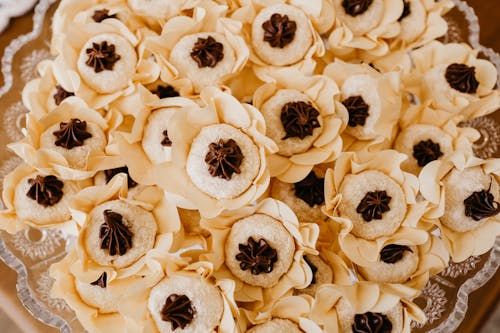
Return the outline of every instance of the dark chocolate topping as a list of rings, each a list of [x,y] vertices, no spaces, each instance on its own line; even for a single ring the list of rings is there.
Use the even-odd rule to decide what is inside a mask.
[[[249,269],[253,275],[258,275],[261,273],[268,273],[272,272],[274,263],[278,260],[277,252],[268,244],[266,240],[262,238],[257,242],[251,237],[249,237],[247,244],[239,244],[240,253],[236,255],[236,259],[240,262],[240,268],[244,271]]]
[[[316,282],[315,276],[317,271],[318,271],[318,268],[313,264],[311,262],[306,256],[303,256],[304,261],[305,261],[310,268],[312,272],[312,277],[311,284],[315,284]]]
[[[407,246],[395,244],[390,244],[388,245],[387,245],[382,249],[380,253],[380,257],[382,261],[389,264],[393,264],[397,262],[402,259],[403,256],[405,251],[407,251],[414,252]]]
[[[158,85],[154,91],[152,92],[155,94],[161,99],[166,98],[173,97],[177,97],[181,95],[176,91],[174,87],[170,85]]]
[[[294,184],[295,196],[307,203],[310,207],[314,207],[316,205],[322,205],[324,202],[324,178],[318,178],[314,171],[311,171],[304,179]]]
[[[360,126],[364,126],[367,118],[369,115],[369,105],[363,100],[362,96],[356,95],[358,96],[352,96],[343,101],[342,103],[346,108],[349,114],[349,118],[348,125],[352,127]]]
[[[162,320],[171,323],[171,328],[174,332],[179,326],[182,330],[193,321],[195,310],[190,299],[185,295],[170,294],[167,298],[163,307],[161,311],[161,316]]]
[[[318,120],[319,112],[311,103],[301,102],[290,102],[285,104],[282,108],[280,118],[286,133],[284,139],[295,137],[302,139],[313,134],[313,130],[321,126]]]
[[[447,67],[445,75],[446,80],[452,88],[462,93],[475,94],[479,85],[475,75],[475,67],[472,66],[470,67],[464,64],[453,63]]]
[[[375,191],[373,192],[368,192],[365,196],[361,201],[356,209],[357,213],[361,214],[363,218],[366,222],[370,222],[374,219],[382,219],[382,214],[390,210],[389,204],[392,198],[387,195],[386,191]]]
[[[28,179],[28,184],[31,185],[26,195],[31,199],[36,200],[38,204],[45,207],[52,206],[58,203],[61,199],[63,195],[63,191],[64,183],[55,176],[52,175],[46,176],[37,175],[35,178]]]
[[[110,15],[109,14],[109,10],[105,9],[100,9],[102,10],[95,10],[92,16],[92,18],[95,22],[99,23],[106,19],[111,18],[117,18],[116,14]]]
[[[363,14],[369,7],[372,4],[373,0],[343,0],[342,5],[346,13],[354,17],[358,15]]]
[[[206,38],[198,38],[196,43],[194,45],[191,53],[190,54],[191,58],[197,62],[199,68],[209,67],[214,68],[224,57],[223,44],[216,41],[211,35]]]
[[[74,93],[66,91],[66,90],[59,85],[56,85],[56,92],[53,96],[55,103],[57,106],[61,104],[62,102],[62,101],[71,96],[74,96]]]
[[[132,188],[136,186],[137,186],[137,182],[134,181],[131,177],[127,166],[123,166],[125,167],[120,167],[112,169],[109,169],[104,171],[106,179],[106,183],[107,183],[116,175],[120,173],[125,173],[127,176],[127,182],[128,188]]]
[[[92,47],[86,49],[86,53],[88,56],[86,63],[87,66],[93,67],[95,72],[98,73],[104,70],[113,70],[114,65],[119,59],[120,61],[121,56],[115,53],[115,44],[109,44],[109,46],[107,41],[104,41],[100,43],[92,43]]]
[[[297,27],[296,22],[288,19],[290,18],[286,15],[283,16],[275,12],[268,21],[266,21],[261,25],[264,30],[264,41],[268,42],[272,47],[276,47],[283,48],[292,42],[294,38]]]
[[[352,326],[352,333],[392,333],[392,324],[385,314],[377,313],[367,312],[363,314],[356,314],[354,319],[354,323]]]
[[[101,249],[107,250],[112,257],[117,254],[121,256],[125,254],[132,246],[132,239],[133,235],[129,228],[124,224],[122,215],[108,209],[103,212],[104,218],[104,222],[100,228]]]
[[[240,167],[244,157],[240,148],[234,139],[224,140],[220,139],[218,143],[211,143],[209,146],[209,150],[205,157],[205,161],[209,166],[208,170],[212,176],[230,180],[234,173],[239,174],[241,173]]]
[[[429,139],[425,141],[421,141],[413,147],[413,156],[417,161],[419,166],[422,167],[426,165],[432,161],[439,159],[443,154],[440,149],[439,143],[436,143]]]
[[[105,272],[103,272],[97,280],[91,283],[91,285],[98,286],[102,288],[106,288],[107,286],[107,273]]]
[[[169,137],[168,134],[168,130],[164,130],[162,133],[164,138],[163,139],[161,142],[161,145],[168,147],[170,147],[172,146],[172,142]]]
[[[87,126],[86,121],[81,121],[80,119],[72,118],[69,122],[65,123],[65,122],[60,123],[60,130],[52,132],[56,138],[55,145],[60,146],[67,149],[71,149],[75,147],[84,145],[84,141],[93,136],[86,130]]]
[[[401,15],[398,20],[399,21],[403,20],[403,19],[411,14],[411,2],[410,4],[409,0],[403,0],[404,8],[403,6],[403,11]]]
[[[497,215],[500,211],[500,203],[494,200],[494,195],[490,192],[491,188],[491,183],[490,187],[486,190],[477,191],[472,193],[469,197],[464,200],[465,211],[465,215],[477,221]]]

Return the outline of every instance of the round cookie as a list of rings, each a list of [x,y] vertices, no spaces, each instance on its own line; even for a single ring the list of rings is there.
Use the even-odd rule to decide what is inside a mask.
[[[295,154],[303,153],[309,149],[322,132],[322,118],[319,114],[319,110],[312,104],[307,95],[296,90],[288,89],[282,89],[264,103],[261,108],[261,112],[267,125],[266,134],[269,137],[277,144],[279,149],[278,154],[285,156],[291,156]],[[282,115],[285,110],[286,105],[293,105],[291,103],[300,103],[302,102],[310,105],[316,110],[317,116],[311,116],[308,120],[309,124],[316,119],[318,125],[313,128],[311,133],[302,138],[296,136],[290,137],[283,121]],[[301,121],[300,117],[297,122]]]
[[[153,214],[141,208],[120,200],[114,200],[102,204],[94,208],[89,214],[89,220],[83,236],[83,243],[90,258],[100,265],[121,268],[126,267],[132,264],[153,248],[157,231],[157,224],[154,218]],[[112,219],[109,229],[113,231],[116,227],[119,235],[128,234],[131,247],[124,246],[126,238],[119,238],[117,242],[121,245],[117,250],[117,246],[113,247],[114,253],[107,244],[116,244],[116,240],[112,237],[107,237],[101,238],[100,234],[106,220],[105,215],[107,211],[109,216],[108,220]],[[121,215],[121,217],[109,215],[109,212]],[[117,219],[121,221],[117,227]]]
[[[86,84],[99,93],[106,94],[113,93],[126,87],[134,75],[137,62],[137,56],[134,48],[125,38],[117,34],[111,33],[106,33],[95,36],[88,40],[81,49],[77,64],[78,70],[82,78]],[[107,58],[92,58],[93,53],[100,55],[103,52]]]
[[[333,2],[338,19],[349,28],[350,31],[356,36],[360,36],[365,34],[376,28],[384,17],[386,10],[384,0],[373,0],[372,2],[364,1],[369,6],[365,8],[354,1],[344,0],[334,0]],[[352,7],[357,4],[359,9],[354,11],[346,9],[344,4],[350,2],[354,3],[348,7]]]
[[[287,319],[274,318],[269,321],[265,323],[257,325],[248,330],[247,333],[303,333],[303,331],[293,322]]]
[[[306,294],[314,297],[316,292],[317,286],[324,284],[328,284],[333,282],[333,272],[330,266],[323,261],[318,255],[309,255],[304,256],[304,259],[311,269],[313,274],[313,278],[310,285],[306,288],[302,289],[296,289],[294,293],[297,294]]]
[[[75,278],[75,286],[79,294],[83,301],[91,306],[98,308],[100,313],[111,313],[118,312],[119,306],[121,300],[121,296],[117,295],[111,295],[105,287],[107,283],[106,279],[106,275],[102,275],[99,279],[92,283],[86,283],[79,280]],[[104,279],[102,287],[97,283],[100,279]]]
[[[405,41],[412,41],[414,40],[423,33],[426,27],[427,15],[426,9],[424,8],[423,3],[419,0],[406,0],[407,5],[409,10],[409,14],[399,19],[401,30],[398,37]]]
[[[28,220],[38,225],[54,224],[64,222],[71,219],[71,213],[68,208],[72,195],[78,191],[71,182],[64,181],[54,176],[46,176],[36,173],[34,173],[23,178],[16,186],[13,203],[17,216],[22,219]]]
[[[84,145],[78,146],[74,146],[68,149],[60,145],[55,145],[58,138],[54,133],[61,130],[62,123],[52,125],[41,134],[40,139],[40,149],[49,149],[62,155],[66,160],[70,168],[81,169],[85,169],[86,167],[88,155],[92,152],[104,151],[107,141],[105,134],[99,126],[90,122],[86,122],[85,132],[90,133],[90,137],[82,139]],[[69,124],[74,120],[70,120],[63,124]],[[70,131],[65,135],[71,135]],[[65,140],[66,136],[61,139]]]
[[[222,316],[224,307],[222,295],[216,287],[202,278],[182,275],[174,275],[166,278],[153,288],[150,294],[148,302],[148,308],[157,328],[160,333],[165,333],[182,331],[188,333],[209,332],[213,332],[220,323]],[[175,317],[184,319],[176,323],[181,326],[177,326],[171,319]],[[176,306],[180,304],[184,305],[180,307]]]
[[[446,133],[438,127],[431,125],[416,124],[408,127],[400,132],[394,143],[394,149],[407,155],[409,158],[402,163],[402,169],[409,172],[417,174],[426,164],[443,156],[453,151],[452,138]]]
[[[339,299],[336,306],[339,324],[341,333],[350,333],[354,332],[354,326],[356,322],[361,332],[368,331],[376,331],[374,330],[366,329],[366,324],[361,326],[363,319],[363,315],[366,315],[369,322],[373,319],[374,315],[378,317],[382,316],[385,328],[391,327],[393,329],[387,331],[393,333],[399,333],[403,331],[404,320],[403,315],[403,308],[400,302],[389,311],[381,313],[376,313],[368,312],[364,314],[355,314],[350,304],[343,299]],[[382,331],[386,332],[386,330]]]
[[[271,190],[271,197],[281,201],[288,205],[295,213],[299,221],[304,222],[321,222],[326,220],[329,218],[321,212],[321,207],[324,203],[324,172],[315,169],[303,180],[294,184],[282,182],[277,179],[272,179]]]
[[[172,116],[175,114],[176,110],[172,108],[163,108],[153,111],[149,116],[146,124],[144,130],[143,138],[141,144],[146,154],[154,164],[158,164],[169,161],[171,160],[172,142],[168,136],[167,126]]]
[[[346,108],[349,114],[349,122],[345,132],[359,139],[371,138],[377,135],[376,126],[382,114],[382,102],[377,90],[378,84],[378,80],[366,74],[359,74],[348,77],[344,82],[341,89],[343,98],[342,102]]]
[[[358,266],[358,270],[365,279],[371,281],[383,283],[403,283],[407,281],[417,269],[419,261],[418,250],[416,246],[406,247],[398,245],[392,244],[388,247],[386,246],[381,252],[381,260],[369,267]]]
[[[452,230],[458,232],[464,232],[474,230],[484,223],[489,217],[496,216],[499,212],[499,202],[500,198],[499,185],[495,178],[484,173],[481,167],[473,167],[462,170],[453,169],[442,181],[444,185],[445,197],[445,208],[443,216],[440,219],[441,223]],[[492,208],[484,210],[486,206]]]
[[[196,91],[200,91],[203,87],[217,85],[225,77],[232,73],[236,60],[236,55],[231,45],[227,40],[224,35],[214,32],[204,32],[185,36],[178,41],[173,48],[170,55],[170,62],[178,71],[180,76],[189,78],[193,84]],[[200,53],[202,58],[197,58],[198,62],[194,57],[194,51],[198,48],[211,56],[204,59],[203,53]],[[204,48],[204,44],[208,45]],[[217,60],[213,61],[214,60],[217,56]]]
[[[375,170],[370,170],[355,174],[350,174],[344,177],[340,190],[342,197],[338,209],[340,217],[347,217],[352,221],[353,225],[352,233],[359,237],[371,240],[381,236],[391,235],[396,231],[406,215],[407,207],[405,195],[399,184],[382,172]],[[379,202],[374,206],[373,202]]]
[[[258,174],[260,166],[260,157],[259,150],[250,137],[238,129],[226,124],[219,124],[204,127],[193,141],[187,160],[186,170],[191,180],[200,190],[213,197],[220,200],[233,198],[238,196],[249,188]],[[209,152],[213,158],[229,148],[233,148],[234,158],[241,163],[238,168],[240,172],[235,171],[229,174],[226,172],[226,179],[220,172],[222,168],[215,168],[217,165],[215,158],[210,165],[207,161]],[[229,168],[227,164],[222,163],[222,167],[227,171]],[[237,158],[236,155],[242,157],[242,159]],[[237,163],[233,160],[232,164]],[[209,171],[212,170],[214,175]],[[239,147],[239,151],[235,146]]]
[[[252,24],[252,44],[254,52],[265,62],[274,66],[287,66],[298,62],[303,59],[313,43],[313,38],[310,21],[302,11],[295,7],[283,4],[278,4],[262,9],[255,18]],[[272,47],[271,42],[265,41],[266,31],[263,26],[267,26],[268,34],[283,29],[283,22],[277,22],[285,20],[285,16],[289,18],[285,26],[290,33],[288,39],[281,43],[275,39],[278,45]],[[272,18],[274,14],[278,14],[275,19]],[[295,32],[293,26],[293,25],[295,25]]]
[[[285,273],[287,273],[292,263],[295,252],[295,245],[293,237],[286,229],[281,222],[269,216],[262,214],[255,214],[240,220],[233,225],[225,244],[226,265],[235,276],[247,284],[267,288],[273,287]],[[251,255],[259,250],[263,252],[257,258]]]

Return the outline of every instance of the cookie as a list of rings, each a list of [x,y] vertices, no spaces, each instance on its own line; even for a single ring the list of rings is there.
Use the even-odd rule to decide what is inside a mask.
[[[163,108],[155,110],[151,113],[144,128],[143,138],[141,143],[145,153],[154,164],[158,164],[170,161],[171,159],[172,147],[172,142],[169,137],[167,128],[169,121],[175,112],[176,110],[172,108]]]
[[[257,325],[248,330],[247,333],[303,333],[303,331],[293,322],[287,319],[274,318],[267,322],[262,324]]]
[[[295,290],[295,294],[306,294],[314,297],[316,292],[317,287],[323,284],[333,283],[333,271],[331,267],[326,263],[322,260],[320,256],[307,254],[304,257],[305,262],[307,263],[311,270],[313,274],[312,280],[310,284],[307,288]]]
[[[107,285],[107,273],[104,272],[97,280],[91,283],[88,283],[75,279],[75,287],[83,301],[88,304],[94,307],[98,308],[100,313],[111,313],[118,312],[119,306],[121,299],[120,295],[114,295],[108,292]]]

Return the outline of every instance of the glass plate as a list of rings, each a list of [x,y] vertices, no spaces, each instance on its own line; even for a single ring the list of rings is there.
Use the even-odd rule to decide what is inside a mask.
[[[50,298],[49,293],[53,281],[48,275],[49,266],[64,256],[74,240],[56,231],[40,231],[33,229],[12,235],[0,231],[0,258],[18,273],[16,286],[19,298],[28,311],[39,320],[64,332],[80,332],[84,331],[73,313],[63,300]],[[0,146],[5,147],[7,143],[21,139],[27,111],[21,101],[21,91],[26,82],[36,77],[36,64],[40,61],[51,57],[49,50],[51,18],[56,7],[55,0],[41,0],[35,9],[33,20],[33,32],[17,37],[6,49],[1,63],[5,84],[0,89],[0,103],[4,108],[0,114],[0,129],[4,135],[0,135]],[[491,251],[481,256],[472,257],[461,263],[452,263],[445,271],[431,279],[416,302],[423,308],[428,318],[427,323],[423,326],[413,323],[413,332],[453,332],[462,321],[467,311],[468,294],[483,285],[493,276],[500,264],[500,237]],[[483,56],[493,62],[500,74],[500,58],[493,50],[480,46],[478,20],[472,9],[464,1],[454,0],[456,7],[446,17],[449,24],[449,32],[441,41],[446,42],[467,42],[480,51]],[[483,136],[474,146],[476,154],[483,158],[500,156],[500,127],[496,119],[500,118],[500,113],[476,119],[462,125],[476,127]],[[0,152],[0,180],[22,161],[4,148]]]

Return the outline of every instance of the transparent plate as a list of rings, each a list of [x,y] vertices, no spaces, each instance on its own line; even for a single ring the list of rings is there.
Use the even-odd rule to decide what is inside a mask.
[[[59,260],[65,255],[73,240],[56,231],[40,231],[32,229],[11,235],[0,231],[0,257],[9,266],[17,272],[18,277],[16,286],[19,298],[28,311],[39,320],[64,332],[82,332],[83,329],[73,313],[63,300],[50,298],[49,293],[53,282],[48,275],[48,269],[51,264]],[[6,49],[1,63],[5,84],[0,89],[0,104],[4,107],[0,114],[0,146],[4,148],[0,153],[0,180],[22,161],[5,149],[7,143],[21,139],[27,111],[21,101],[21,91],[26,82],[36,77],[36,64],[40,61],[51,57],[49,50],[51,18],[56,6],[55,0],[41,0],[35,9],[33,17],[33,32],[17,37]],[[432,278],[416,302],[423,308],[429,319],[424,326],[413,325],[414,332],[453,332],[462,321],[467,311],[468,294],[483,285],[493,276],[500,264],[500,238],[491,251],[481,256],[472,257],[461,263],[452,263],[444,272]],[[472,9],[464,1],[454,0],[456,7],[445,17],[449,23],[449,32],[442,40],[446,42],[467,42],[480,51],[483,56],[493,62],[500,74],[500,58],[493,50],[483,47],[479,42],[479,27],[477,18]],[[488,117],[477,118],[463,125],[477,128],[483,136],[474,146],[477,155],[484,158],[500,156],[500,128],[499,123],[500,111]]]

